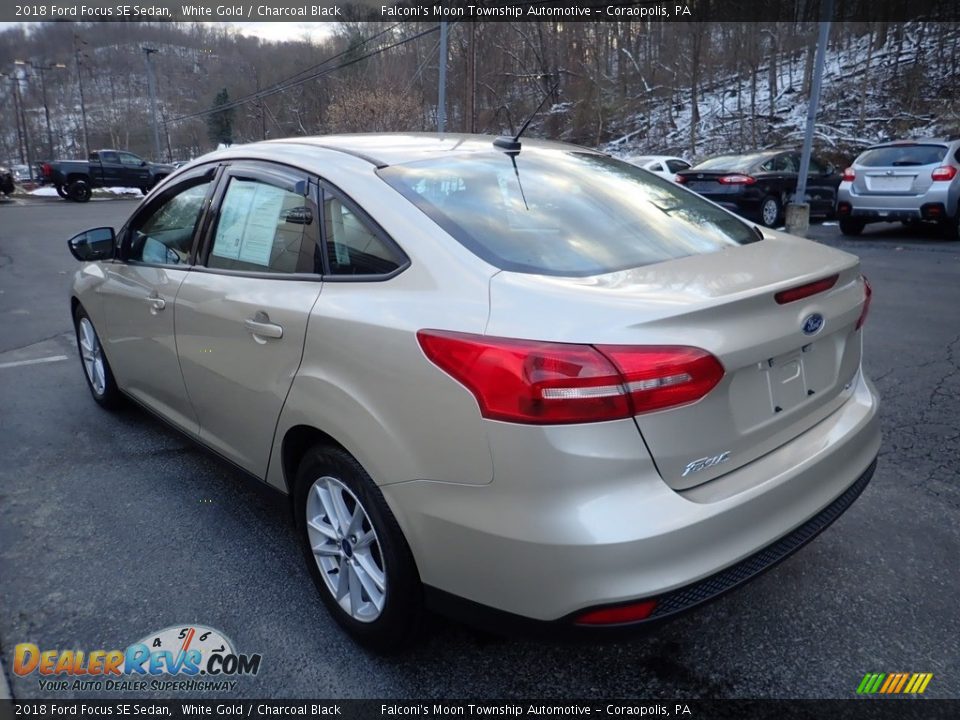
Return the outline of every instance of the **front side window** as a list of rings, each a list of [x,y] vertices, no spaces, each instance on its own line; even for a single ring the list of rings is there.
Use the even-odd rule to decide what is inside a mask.
[[[168,265],[180,265],[188,262],[196,228],[202,213],[205,198],[210,184],[209,179],[185,188],[178,188],[143,218],[139,218],[131,228],[128,260]]]
[[[667,180],[610,157],[583,152],[537,151],[520,152],[515,158],[516,167],[508,154],[495,151],[431,159],[379,169],[380,176],[468,249],[500,269],[540,274],[580,276],[606,273],[753,242],[760,239],[755,230],[731,214]]]
[[[126,166],[137,167],[141,167],[143,163],[142,159],[135,155],[128,153],[121,152],[119,155],[120,163]]]
[[[322,264],[318,244],[318,222],[313,201],[302,195],[256,179],[232,177],[222,201],[213,243],[207,263],[210,268],[259,272],[286,273],[322,273]]]

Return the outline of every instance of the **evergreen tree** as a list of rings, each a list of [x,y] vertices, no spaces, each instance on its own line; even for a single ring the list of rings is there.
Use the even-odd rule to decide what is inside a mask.
[[[228,145],[233,144],[233,132],[232,128],[234,108],[227,108],[213,113],[208,117],[207,124],[209,139],[216,144],[222,143]],[[214,100],[213,108],[219,108],[229,103],[229,96],[226,88],[222,88],[217,94]]]

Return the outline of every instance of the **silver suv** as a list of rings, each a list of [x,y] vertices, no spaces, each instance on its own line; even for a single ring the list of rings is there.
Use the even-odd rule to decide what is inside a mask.
[[[837,213],[843,235],[858,236],[867,223],[901,221],[909,225],[923,221],[937,222],[948,239],[960,240],[960,136],[943,139],[925,139],[898,141],[873,146],[860,155],[844,172],[838,192]]]

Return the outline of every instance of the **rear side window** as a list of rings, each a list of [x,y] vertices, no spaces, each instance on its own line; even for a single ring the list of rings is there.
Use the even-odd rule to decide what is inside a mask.
[[[330,275],[386,275],[398,269],[402,261],[398,254],[374,232],[364,219],[359,216],[349,205],[325,189],[324,194],[324,216],[326,245],[330,271]]]
[[[753,228],[705,200],[664,179],[612,158],[588,153],[552,151],[525,151],[513,159],[505,153],[495,152],[444,157],[379,169],[379,175],[472,252],[501,269],[539,274],[582,276],[606,273],[753,242],[760,238]]]
[[[207,263],[208,267],[221,269],[281,273],[321,273],[322,265],[317,245],[318,233],[314,203],[307,197],[258,180],[232,177],[222,202],[213,244]]]
[[[668,160],[667,165],[670,171],[676,173],[689,168],[690,164],[683,161],[677,160]]]
[[[901,167],[931,165],[940,163],[946,155],[947,147],[942,145],[918,144],[906,144],[904,145],[887,146],[869,149],[857,159],[856,164],[865,167]]]

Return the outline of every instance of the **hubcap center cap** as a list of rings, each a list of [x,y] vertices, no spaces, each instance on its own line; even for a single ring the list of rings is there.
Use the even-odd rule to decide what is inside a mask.
[[[346,558],[351,558],[353,554],[353,550],[351,545],[348,539],[345,538],[341,540],[341,549],[343,553]]]

